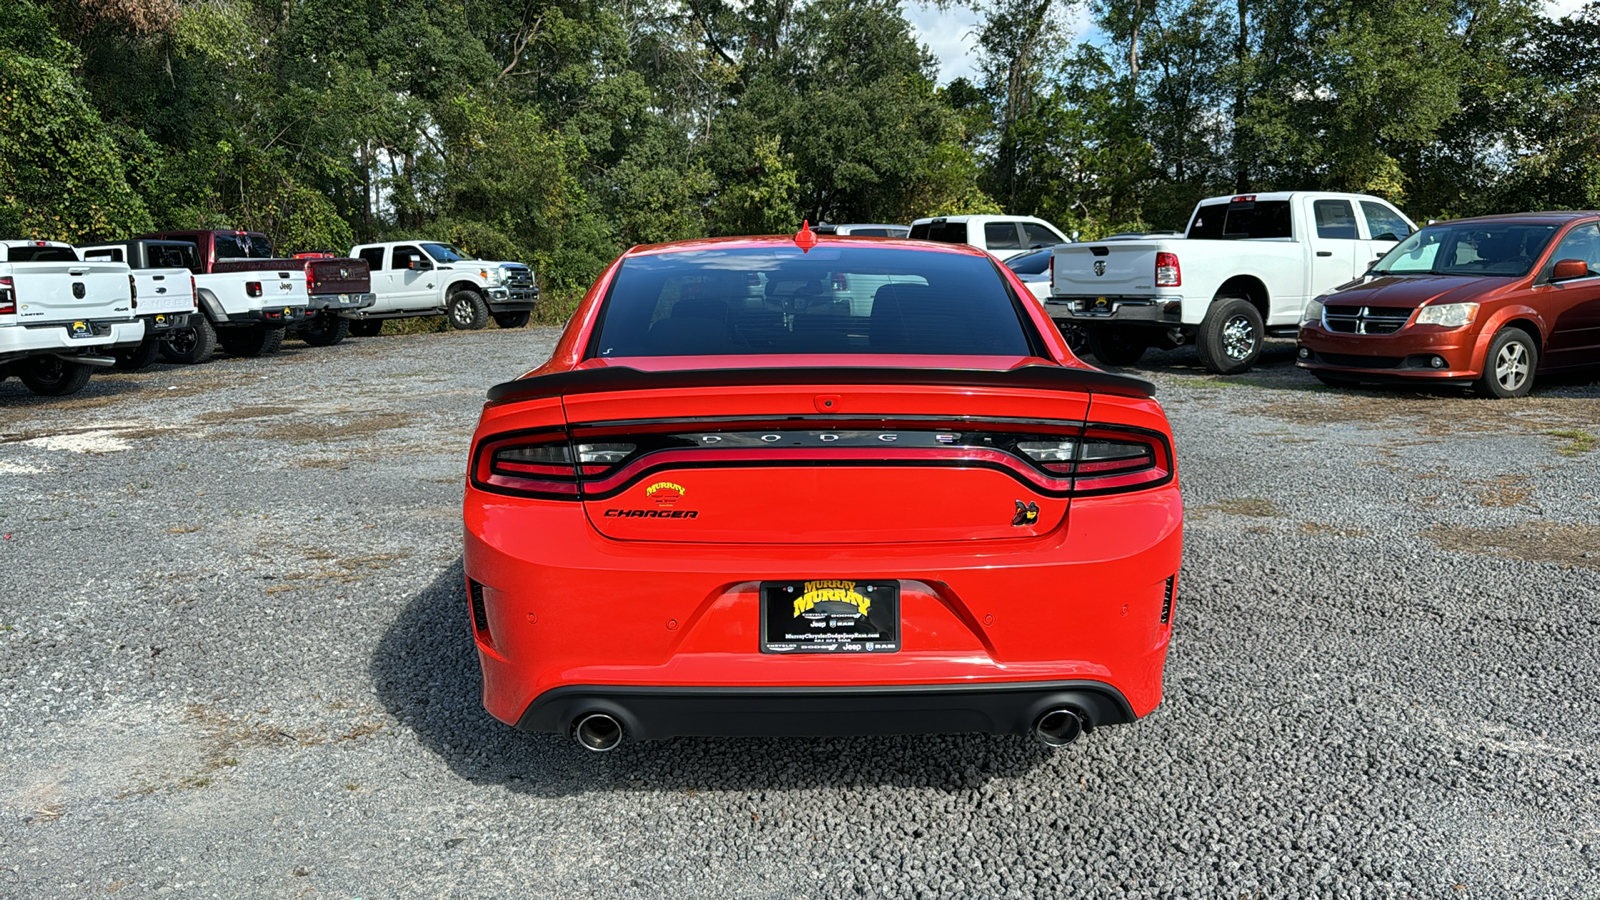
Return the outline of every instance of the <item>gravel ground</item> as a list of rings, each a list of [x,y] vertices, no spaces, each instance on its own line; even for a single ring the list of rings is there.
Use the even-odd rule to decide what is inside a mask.
[[[535,329],[354,339],[329,350],[292,343],[277,357],[97,376],[80,396],[52,402],[0,383],[0,896],[17,897],[151,896],[928,897],[1600,897],[1600,506],[1599,385],[1556,385],[1521,401],[1483,402],[1448,395],[1326,391],[1292,367],[1288,344],[1275,345],[1261,370],[1229,381],[1203,376],[1192,353],[1153,354],[1140,369],[1158,381],[1177,433],[1190,522],[1164,706],[1136,725],[1104,729],[1058,753],[1017,737],[664,741],[596,756],[554,736],[518,734],[482,713],[461,585],[459,502],[467,441],[486,387],[542,361],[557,332]]]

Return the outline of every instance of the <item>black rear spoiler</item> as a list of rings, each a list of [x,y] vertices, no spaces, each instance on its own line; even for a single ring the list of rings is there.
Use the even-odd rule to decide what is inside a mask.
[[[1031,365],[1007,370],[877,367],[767,367],[649,371],[620,366],[578,370],[518,379],[493,386],[488,392],[490,402],[511,401],[585,393],[654,389],[816,384],[821,385],[935,385],[962,387],[988,387],[1099,393],[1143,399],[1155,396],[1154,384],[1141,379],[1091,370],[1045,365]]]

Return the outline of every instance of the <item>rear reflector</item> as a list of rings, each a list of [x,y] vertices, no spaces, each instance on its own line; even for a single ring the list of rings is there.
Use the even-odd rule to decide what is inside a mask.
[[[474,630],[480,642],[493,647],[493,642],[487,617],[483,586],[479,583],[469,578],[467,582],[468,586],[469,598]]]
[[[1160,619],[1161,624],[1166,624],[1170,623],[1173,604],[1175,597],[1175,574],[1166,579],[1164,596]]]

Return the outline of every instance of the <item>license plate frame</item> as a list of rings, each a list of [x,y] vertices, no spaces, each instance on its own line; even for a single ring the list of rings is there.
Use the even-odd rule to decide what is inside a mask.
[[[78,320],[71,322],[68,329],[70,338],[75,339],[93,337],[95,333],[91,322],[84,320]]]
[[[878,654],[899,652],[901,633],[900,581],[883,579],[796,579],[759,582],[760,627],[759,648],[763,654],[791,655],[804,654]]]

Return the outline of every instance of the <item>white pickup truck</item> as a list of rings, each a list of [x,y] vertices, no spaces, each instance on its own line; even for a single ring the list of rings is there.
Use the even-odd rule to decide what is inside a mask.
[[[0,241],[0,380],[15,374],[35,394],[57,396],[74,393],[85,386],[95,366],[113,366],[112,353],[140,345],[145,325],[135,317],[132,302],[133,281],[127,265],[103,262],[85,262],[72,246],[57,241]]]
[[[123,263],[129,266],[134,281],[133,310],[146,327],[143,341],[135,347],[114,351],[117,369],[136,372],[153,362],[161,344],[169,342],[193,328],[191,317],[199,315],[195,280],[189,268],[194,259],[194,245],[180,242],[135,241],[125,244],[87,245],[77,248],[85,260]]]
[[[1077,243],[1055,248],[1051,261],[1051,291],[1045,307],[1054,320],[1086,327],[1091,351],[1106,365],[1132,365],[1153,345],[1168,349],[1193,342],[1203,367],[1216,374],[1244,372],[1256,362],[1267,334],[1294,335],[1307,300],[1356,277],[1417,227],[1391,204],[1372,196],[1342,193],[1280,192],[1208,198],[1197,204],[1184,237],[1151,236]]]
[[[353,246],[349,256],[365,260],[370,267],[371,289],[377,300],[370,307],[339,313],[351,320],[350,334],[369,337],[379,333],[384,319],[445,314],[453,328],[472,330],[484,327],[491,315],[500,328],[519,328],[527,323],[540,295],[531,268],[523,263],[476,260],[446,243],[431,241],[405,241]]]

